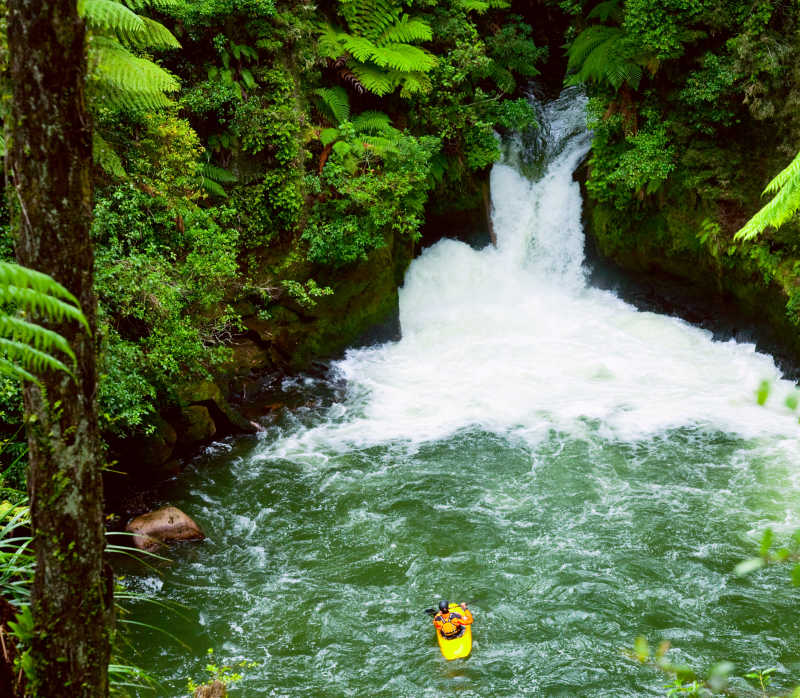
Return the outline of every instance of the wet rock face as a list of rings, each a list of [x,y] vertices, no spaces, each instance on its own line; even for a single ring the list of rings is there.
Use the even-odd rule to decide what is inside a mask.
[[[168,506],[136,517],[126,525],[126,531],[134,534],[133,543],[139,549],[151,552],[156,551],[166,544],[186,540],[202,540],[205,536],[197,524],[187,515],[176,507]]]

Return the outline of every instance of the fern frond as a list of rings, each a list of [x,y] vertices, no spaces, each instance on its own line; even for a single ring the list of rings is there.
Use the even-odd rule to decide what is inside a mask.
[[[201,167],[200,172],[203,177],[223,183],[233,183],[237,181],[237,177],[230,171],[210,163],[204,163]]]
[[[5,375],[13,379],[24,381],[37,382],[37,378],[32,374],[21,367],[4,358],[0,354],[0,374]]]
[[[427,74],[420,72],[411,72],[403,75],[401,79],[402,88],[400,94],[401,97],[408,98],[415,94],[429,92],[432,88],[432,82]]]
[[[127,174],[123,166],[122,161],[117,153],[112,146],[95,131],[92,134],[93,141],[92,146],[94,162],[102,168],[106,172],[121,179],[127,178]]]
[[[350,29],[361,36],[375,40],[390,26],[398,21],[401,11],[399,5],[391,0],[341,0],[340,9]]]
[[[347,34],[326,23],[320,26],[317,37],[317,48],[321,56],[335,60],[345,53],[344,40]]]
[[[110,31],[124,36],[133,35],[144,30],[144,22],[142,18],[130,9],[115,0],[79,0],[77,6],[78,14],[84,18],[89,29],[95,31]]]
[[[764,194],[773,193],[777,192],[788,184],[795,187],[800,186],[800,153],[798,153],[790,164],[775,177],[767,186],[764,191]]]
[[[317,88],[313,93],[319,97],[322,106],[321,111],[330,118],[332,122],[337,124],[349,119],[350,109],[349,99],[346,91],[341,86],[336,86],[331,88]]]
[[[205,177],[201,177],[201,186],[210,194],[223,198],[227,198],[227,193],[219,182],[213,180]]]
[[[623,19],[623,12],[618,0],[606,0],[593,8],[587,15],[587,19],[597,19],[602,22],[606,22],[610,19],[614,22],[621,23]]]
[[[170,49],[176,49],[181,48],[181,45],[175,36],[161,23],[148,17],[143,16],[139,17],[144,21],[145,27],[144,31],[137,35],[135,45],[139,48]]]
[[[624,31],[620,28],[601,25],[593,25],[582,31],[568,49],[568,73],[575,73],[568,82],[605,81],[617,89],[626,81],[636,90],[642,76],[642,68],[629,54]]]
[[[329,145],[338,139],[340,135],[339,129],[335,128],[328,128],[323,130],[320,134],[319,138],[323,145],[325,146]]]
[[[162,49],[179,48],[180,44],[171,32],[162,24],[148,17],[140,16],[124,5],[116,0],[78,0],[78,12],[85,20],[91,32],[98,34],[114,36],[125,45],[140,48],[150,47]]]
[[[393,131],[399,133],[392,127],[390,118],[387,114],[377,111],[366,111],[357,115],[352,121],[354,127],[357,133],[373,132],[374,133],[385,133]]]
[[[0,337],[0,357],[30,374],[42,373],[49,370],[54,371],[63,371],[70,374],[70,368],[60,360],[48,353],[35,348],[25,343]]]
[[[408,43],[418,41],[430,41],[433,35],[431,27],[428,23],[421,19],[417,18],[410,18],[404,14],[396,23],[388,27],[381,35],[376,42],[380,45],[392,43]]]
[[[393,91],[396,87],[398,83],[390,74],[376,67],[367,64],[354,62],[350,67],[353,73],[364,88],[378,96],[383,96]]]
[[[166,106],[172,102],[164,93],[177,91],[180,87],[177,79],[165,70],[151,61],[137,57],[115,40],[104,37],[93,36],[89,45],[93,68],[90,75],[100,86],[100,97],[105,97],[113,106],[120,107],[132,106],[155,108]]]
[[[407,44],[389,44],[391,45],[377,47],[372,56],[373,62],[378,66],[404,72],[425,72],[431,70],[437,63],[436,57],[423,49]]]
[[[773,198],[758,211],[734,236],[735,240],[751,240],[768,227],[778,228],[791,219],[800,208],[800,152],[791,163],[770,182],[763,194],[775,194]]]
[[[58,333],[26,320],[22,318],[0,313],[0,337],[9,340],[20,342],[39,350],[51,353],[56,350],[64,353],[74,360],[75,356],[68,342]]]
[[[79,308],[79,302],[67,289],[46,274],[8,262],[0,262],[0,304],[14,304],[21,310],[32,311],[59,321],[64,320],[77,320],[89,331],[88,322]]]
[[[358,61],[365,62],[372,60],[378,48],[375,44],[366,37],[349,34],[343,34],[342,44],[345,50]]]
[[[368,145],[379,155],[383,155],[388,152],[396,150],[397,146],[397,141],[394,139],[378,136],[367,135],[362,137],[362,142]]]
[[[184,0],[124,0],[124,2],[127,6],[136,11],[140,11],[149,8],[155,8],[159,10],[166,10],[178,8],[184,4]]]
[[[482,0],[459,0],[457,7],[467,12],[473,11],[482,14],[491,8],[489,2]]]

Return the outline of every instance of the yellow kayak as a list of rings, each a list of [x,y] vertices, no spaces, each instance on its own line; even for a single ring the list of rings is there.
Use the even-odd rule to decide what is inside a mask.
[[[471,653],[472,639],[471,625],[462,626],[464,630],[459,636],[451,639],[445,638],[437,629],[436,634],[440,649],[445,659],[450,660],[467,657]],[[463,614],[461,607],[455,603],[450,603],[449,608],[450,612]]]

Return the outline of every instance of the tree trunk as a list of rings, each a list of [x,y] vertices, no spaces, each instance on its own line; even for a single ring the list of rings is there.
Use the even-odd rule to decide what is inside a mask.
[[[41,375],[41,385],[25,384],[24,394],[29,446],[29,489],[36,559],[36,571],[32,599],[35,631],[31,649],[36,674],[33,692],[38,696],[102,697],[108,694],[107,670],[113,621],[113,582],[104,560],[103,502],[96,411],[95,341],[75,323],[49,324],[69,341],[77,357],[74,378],[57,371]],[[18,262],[49,274],[76,296],[92,330],[95,326],[96,302],[93,292],[93,253],[89,231],[92,201],[91,166],[91,127],[84,100],[86,69],[84,27],[73,0],[8,0],[8,44],[12,97],[7,122],[8,143],[7,182]]]

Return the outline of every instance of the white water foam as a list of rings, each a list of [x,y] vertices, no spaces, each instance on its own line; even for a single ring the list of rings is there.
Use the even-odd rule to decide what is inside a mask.
[[[800,433],[796,416],[781,403],[793,386],[781,377],[771,357],[756,352],[752,344],[713,341],[711,334],[681,320],[635,309],[611,293],[588,287],[585,279],[580,191],[571,174],[590,148],[590,136],[583,125],[585,101],[579,93],[571,92],[544,108],[551,132],[548,166],[540,180],[531,183],[509,164],[496,164],[491,174],[493,220],[499,246],[478,250],[448,238],[427,249],[412,263],[400,293],[401,341],[377,347],[350,351],[337,368],[348,381],[350,395],[342,416],[321,427],[292,435],[269,449],[296,455],[395,441],[416,443],[448,437],[460,429],[474,425],[490,431],[517,435],[536,443],[553,428],[577,434],[591,427],[614,439],[632,440],[686,425],[699,425],[748,437],[775,436],[795,441]],[[772,382],[773,394],[766,408],[755,404],[755,389],[765,379]]]

